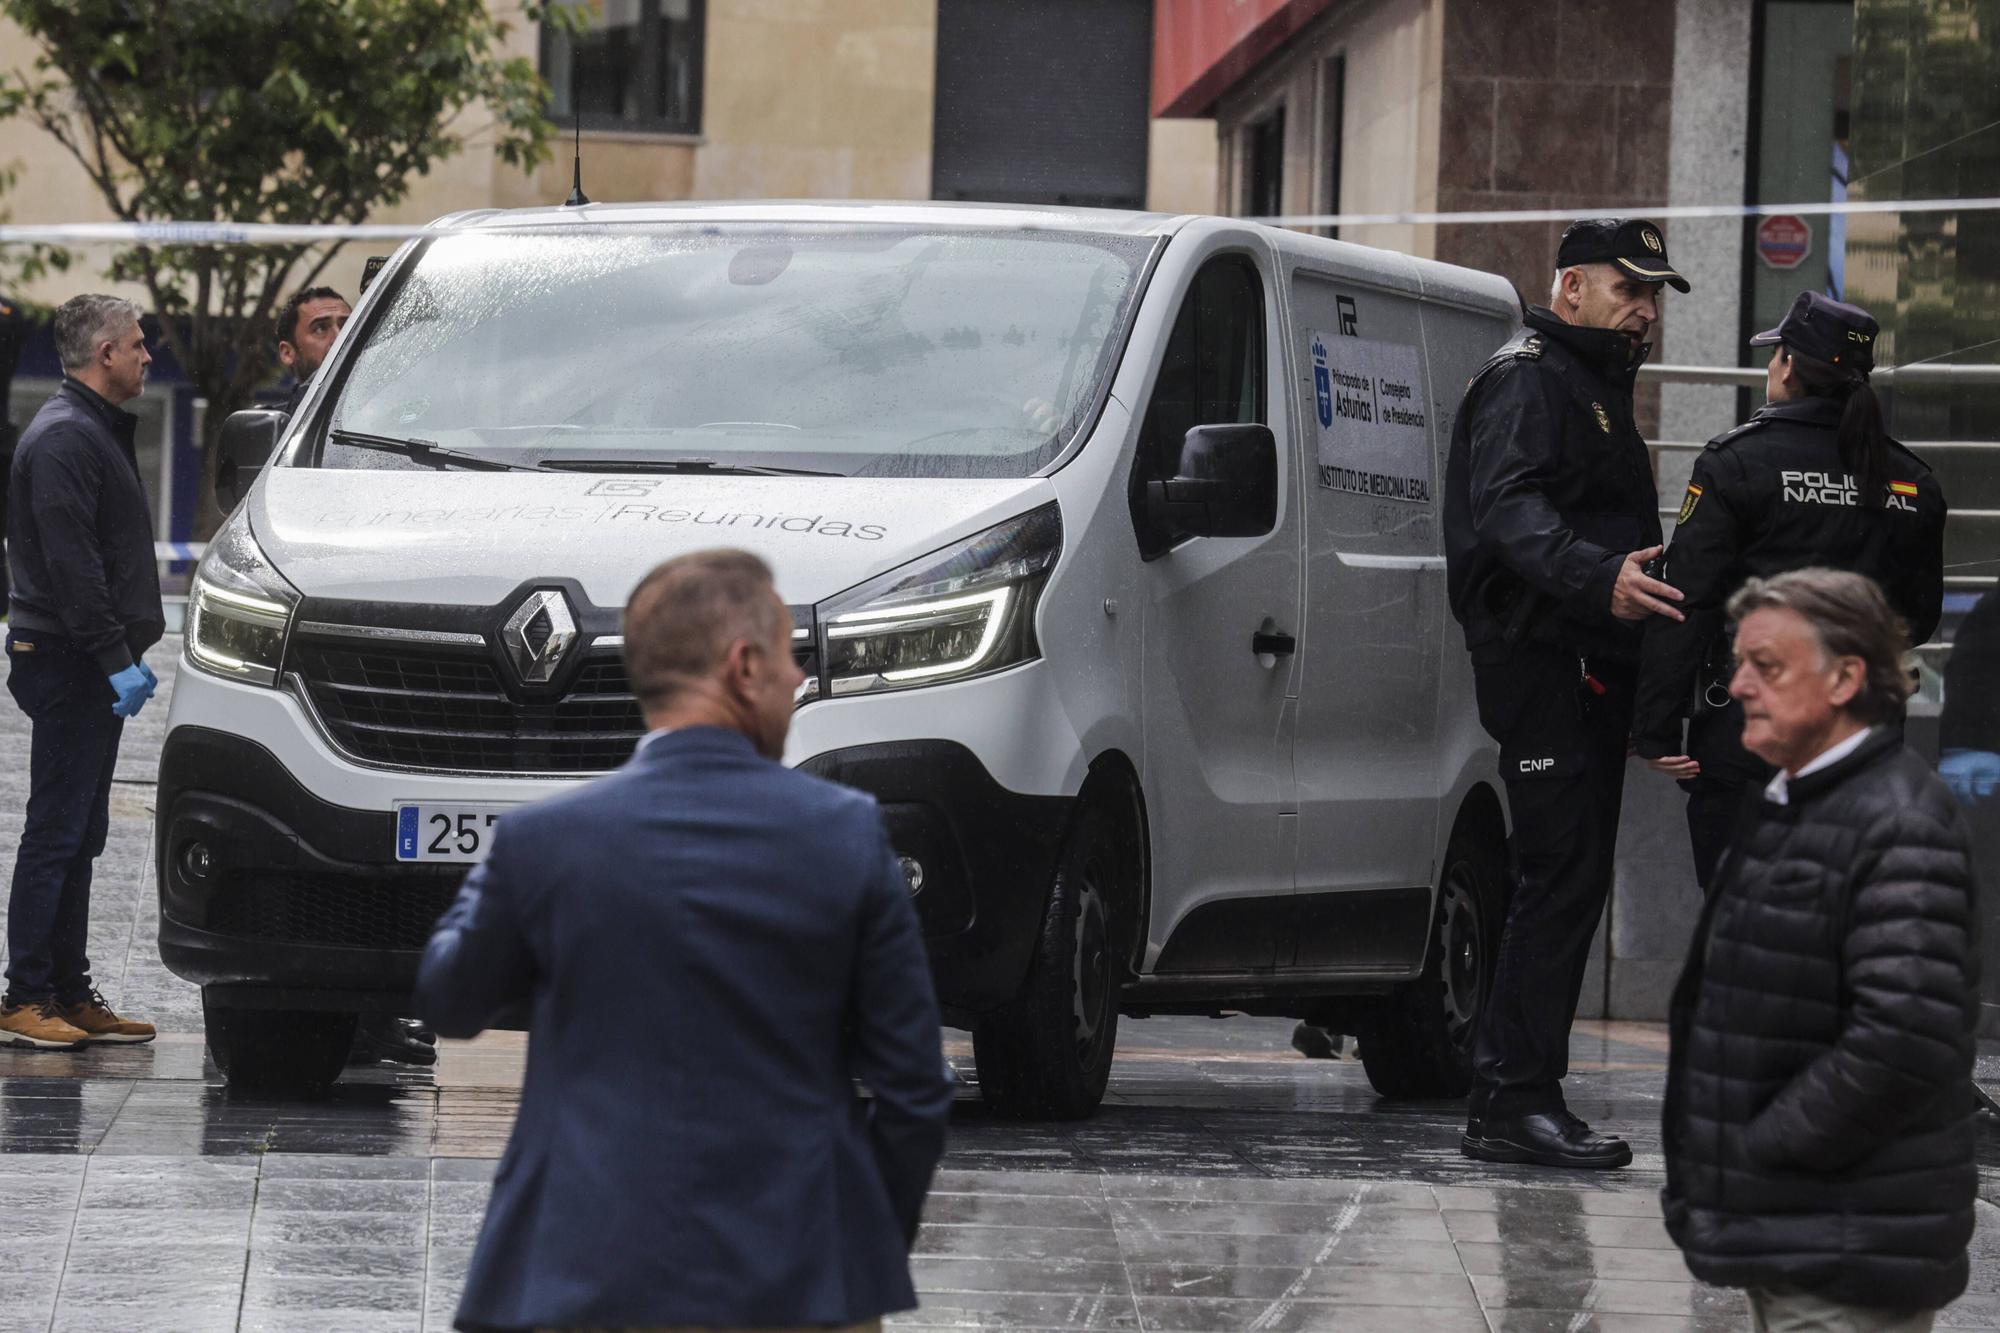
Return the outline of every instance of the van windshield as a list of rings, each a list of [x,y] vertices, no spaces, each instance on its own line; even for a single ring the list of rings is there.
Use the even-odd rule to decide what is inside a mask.
[[[334,468],[421,468],[457,461],[574,470],[774,470],[891,477],[1025,477],[1049,464],[1093,413],[1135,301],[1153,238],[1059,232],[701,224],[625,231],[465,232],[428,242],[345,368],[318,463]]]

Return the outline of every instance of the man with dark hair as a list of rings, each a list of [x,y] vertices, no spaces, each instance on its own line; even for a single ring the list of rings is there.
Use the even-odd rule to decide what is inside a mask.
[[[418,972],[418,1010],[445,1036],[473,1036],[505,1005],[527,1004],[532,1041],[528,1076],[457,1315],[462,1328],[876,1328],[881,1315],[915,1305],[907,1256],[942,1143],[951,1100],[930,973],[905,881],[872,798],[779,765],[801,675],[791,655],[791,617],[755,555],[721,549],[680,557],[651,572],[629,598],[624,621],[625,662],[650,731],[626,767],[577,791],[503,816],[488,859],[474,870],[432,937]]]
[[[1906,636],[1880,587],[1857,573],[1816,568],[1749,581],[1726,608],[1736,625],[1731,693],[1744,705],[1743,744],[1778,770],[1733,837],[1701,916],[1671,1005],[1669,1071],[1663,1119],[1665,1221],[1694,1275],[1708,1283],[1748,1288],[1756,1329],[1919,1333],[1967,1287],[1977,1181],[1972,1079],[1976,1006],[1975,897],[1965,824],[1948,788],[1903,741]]]
[[[1590,1168],[1621,1168],[1632,1152],[1619,1138],[1595,1133],[1567,1108],[1561,1086],[1590,944],[1602,914],[1612,877],[1642,622],[1654,614],[1677,618],[1677,591],[1647,574],[1662,540],[1650,455],[1632,417],[1632,387],[1658,322],[1662,286],[1689,287],[1670,264],[1654,223],[1632,220],[1577,222],[1561,238],[1550,308],[1530,307],[1521,330],[1472,378],[1458,413],[1447,458],[1443,515],[1448,595],[1471,654],[1480,722],[1496,742],[1512,819],[1516,880],[1473,1050],[1473,1087],[1462,1153],[1479,1160]]]
[[[152,1040],[153,1026],[116,1015],[93,987],[85,954],[93,863],[107,841],[109,795],[124,720],[138,713],[158,685],[142,654],[164,635],[164,621],[151,516],[132,445],[138,419],[120,406],[143,392],[150,359],[136,306],[119,296],[81,295],[63,304],[54,315],[55,342],[66,378],[23,435],[14,462],[9,499],[13,573],[7,689],[31,720],[30,791],[9,901],[7,991],[0,1005],[0,1042],[42,1048]]]
[[[335,289],[323,286],[313,286],[294,293],[281,308],[276,319],[276,349],[279,360],[295,377],[284,409],[288,416],[296,411],[310,387],[311,382],[351,314],[351,306]]]

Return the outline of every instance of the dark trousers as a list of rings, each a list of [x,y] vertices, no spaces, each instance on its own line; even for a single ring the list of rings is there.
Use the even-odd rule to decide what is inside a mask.
[[[1592,661],[1588,669],[1603,693],[1586,684],[1577,654],[1529,644],[1499,663],[1475,665],[1475,684],[1482,723],[1498,743],[1512,819],[1516,884],[1502,933],[1495,975],[1474,1047],[1473,1117],[1505,1118],[1564,1109],[1561,1082],[1568,1068],[1568,1044],[1591,946],[1611,885],[1633,706],[1634,671],[1628,665]]]
[[[1705,893],[1712,889],[1715,872],[1730,841],[1750,790],[1766,785],[1774,772],[1773,767],[1743,749],[1741,742],[1743,719],[1741,705],[1733,702],[1724,709],[1695,718],[1689,726],[1688,753],[1701,764],[1701,776],[1679,783],[1689,798],[1686,812],[1697,882]]]
[[[7,635],[8,689],[32,723],[29,800],[14,870],[8,916],[7,1004],[38,1002],[52,997],[66,1004],[86,997],[93,988],[85,951],[93,860],[104,849],[108,828],[108,800],[123,722],[110,711],[116,696],[93,658],[61,636],[16,629]]]

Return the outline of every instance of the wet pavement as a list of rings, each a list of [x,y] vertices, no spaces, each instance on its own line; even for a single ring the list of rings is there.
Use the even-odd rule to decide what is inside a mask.
[[[1288,1048],[1289,1021],[1235,1018],[1126,1021],[1107,1106],[1083,1124],[1019,1124],[988,1116],[968,1086],[913,1260],[923,1307],[890,1323],[903,1328],[1485,1330],[1735,1329],[1747,1324],[1739,1295],[1692,1283],[1660,1224],[1658,1113],[1666,1034],[1656,1025],[1582,1024],[1572,1044],[1571,1104],[1584,1117],[1633,1141],[1636,1161],[1625,1172],[1580,1174],[1476,1165],[1456,1154],[1461,1105],[1379,1102],[1354,1060],[1306,1061]],[[128,729],[111,837],[95,888],[91,948],[99,986],[114,1005],[159,1022],[163,1035],[151,1046],[72,1053],[0,1053],[0,1329],[401,1329],[448,1328],[494,1166],[513,1119],[526,1039],[510,1032],[445,1046],[435,1071],[354,1070],[323,1103],[232,1098],[201,1046],[198,994],[159,965],[148,849],[152,772],[166,712],[160,699]],[[2000,1328],[2000,1127],[1987,1129],[1972,1290],[1940,1318],[1943,1328]],[[10,872],[25,790],[25,725],[9,703],[0,706],[0,893]],[[971,1077],[969,1046],[947,1033],[953,1060]],[[1987,1055],[1981,1073],[2000,1081],[2000,1059]]]

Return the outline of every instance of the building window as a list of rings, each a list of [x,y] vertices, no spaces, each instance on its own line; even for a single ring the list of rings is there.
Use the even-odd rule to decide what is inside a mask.
[[[579,5],[585,16],[583,28],[573,34],[554,25],[543,25],[542,71],[552,88],[552,116],[566,120],[580,110],[582,126],[589,129],[692,134],[700,132],[703,34],[706,0],[597,0]]]
[[[1276,216],[1283,212],[1283,186],[1285,119],[1285,109],[1281,106],[1264,118],[1251,124],[1245,132],[1246,143],[1244,187],[1244,215],[1254,218]]]

